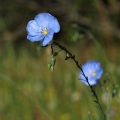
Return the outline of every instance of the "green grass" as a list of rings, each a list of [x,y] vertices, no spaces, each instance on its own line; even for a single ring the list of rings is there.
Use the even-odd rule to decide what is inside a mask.
[[[55,69],[52,73],[47,67],[48,62],[49,64],[50,58],[50,48],[44,48],[43,53],[39,56],[36,55],[36,52],[34,46],[33,48],[35,52],[30,53],[28,48],[22,47],[19,52],[14,50],[14,48],[12,45],[8,45],[7,48],[2,49],[8,52],[4,55],[1,51],[0,73],[0,120],[82,120],[102,120],[102,115],[97,105],[93,101],[93,96],[91,96],[90,89],[86,86],[81,83],[78,79],[78,74],[79,70],[77,68],[75,64],[72,60],[64,61],[64,53],[60,53],[57,57],[57,61],[55,67]],[[105,51],[105,54],[100,53],[102,48],[94,44],[84,49],[86,50],[81,52],[79,46],[77,49],[76,45],[70,46],[65,45],[72,53],[76,55],[76,60],[77,58],[80,64],[88,60],[92,59],[96,59],[100,61],[105,71],[101,81],[105,78],[107,71],[110,75],[110,79],[117,84],[119,84],[119,64],[116,59],[114,59],[115,63],[107,62],[104,59],[107,51]],[[119,111],[119,92],[117,97],[113,99],[110,96],[110,108],[115,112],[114,116],[110,118],[111,120],[116,119],[116,120],[120,118]],[[96,86],[96,90],[101,104],[105,113],[107,112],[106,95],[109,89],[108,84],[105,89],[107,90],[106,94],[103,92],[99,85]],[[114,68],[111,73],[112,67],[109,65],[112,64]],[[119,55],[117,53],[116,57],[117,59]]]

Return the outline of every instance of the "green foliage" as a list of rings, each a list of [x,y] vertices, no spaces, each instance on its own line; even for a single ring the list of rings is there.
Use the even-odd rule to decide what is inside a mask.
[[[98,108],[94,107],[97,105],[93,101],[92,96],[90,93],[89,88],[83,85],[78,79],[78,73],[79,71],[73,63],[73,61],[63,61],[64,54],[60,54],[57,58],[57,63],[56,63],[54,72],[49,71],[47,67],[47,63],[49,63],[49,58],[47,61],[48,54],[46,48],[43,55],[38,57],[30,56],[25,48],[22,49],[19,55],[16,56],[13,46],[10,45],[8,53],[1,57],[3,57],[0,64],[0,85],[1,109],[0,118],[3,120],[10,119],[17,120],[15,119],[22,120],[32,120],[33,118],[45,120],[57,120],[55,119],[62,120],[72,120],[87,119],[85,120],[94,119],[101,120],[102,118],[101,114]],[[84,58],[91,59],[98,59],[99,61],[103,61],[102,57],[97,54],[90,56],[88,55],[99,51],[97,46],[94,45],[87,48],[88,51],[86,55],[76,51],[80,48],[78,48],[74,45],[70,47],[66,45],[71,51],[74,49],[80,63],[82,62]],[[119,103],[118,99],[119,93],[113,100],[110,95],[110,109],[114,111],[115,113],[113,117],[116,119],[119,119],[118,110],[120,109],[117,107]],[[99,84],[96,88],[98,96],[103,107],[105,112],[107,112],[106,110],[107,105],[106,100],[104,95],[108,92],[101,92]],[[106,67],[109,62],[108,62],[102,67],[109,71]],[[104,75],[102,80],[101,78],[101,82],[105,79]],[[51,60],[52,62],[54,58],[52,56]],[[107,85],[105,89],[108,91]],[[105,85],[110,84],[106,80],[107,84]],[[113,92],[117,90],[118,89],[114,89]],[[109,73],[112,75],[115,73]]]

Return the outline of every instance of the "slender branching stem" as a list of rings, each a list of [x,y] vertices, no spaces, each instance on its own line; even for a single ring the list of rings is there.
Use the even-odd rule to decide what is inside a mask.
[[[87,77],[82,69],[81,64],[80,66],[77,60],[76,61],[75,55],[71,55],[73,54],[69,52],[65,47],[54,41],[53,40],[52,44],[49,45],[51,45],[52,53],[53,55],[53,45],[57,45],[61,50],[59,51],[63,50],[66,54],[66,56],[65,60],[69,59],[69,58],[73,60],[78,68],[80,69],[81,73],[82,74],[84,74],[82,75],[86,78],[85,79],[89,86],[95,98],[94,102],[99,105],[97,106],[100,108],[102,115],[103,113],[104,120],[106,120],[106,117],[103,110],[98,98],[98,97],[95,91],[91,85],[90,84],[88,80],[88,77]]]

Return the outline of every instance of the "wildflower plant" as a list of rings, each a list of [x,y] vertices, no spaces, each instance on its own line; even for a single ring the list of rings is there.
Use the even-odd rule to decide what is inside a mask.
[[[72,59],[75,63],[77,67],[78,67],[80,71],[79,74],[79,78],[81,82],[90,87],[92,93],[94,97],[94,101],[98,106],[103,115],[103,119],[106,120],[106,116],[100,103],[97,95],[95,89],[94,91],[93,86],[97,84],[103,73],[103,70],[99,62],[95,60],[91,61],[88,61],[84,64],[82,66],[80,65],[79,64],[75,57],[75,55],[72,55],[72,53],[68,51],[65,47],[56,42],[52,40],[53,38],[54,33],[56,33],[60,31],[60,26],[58,20],[53,16],[48,13],[41,13],[37,15],[36,15],[34,19],[34,20],[29,21],[26,28],[28,35],[27,34],[27,39],[31,41],[31,42],[42,41],[42,46],[44,47],[51,46],[51,60],[49,64],[48,63],[48,68],[52,70],[53,72],[56,60],[56,56],[62,51],[64,51],[66,53],[65,60]],[[57,46],[60,50],[56,52],[54,52],[54,46]]]

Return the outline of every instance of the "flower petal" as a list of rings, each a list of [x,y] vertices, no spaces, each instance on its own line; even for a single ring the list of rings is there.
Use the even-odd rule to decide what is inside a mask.
[[[28,35],[27,38],[29,40],[32,42],[36,41],[40,41],[43,40],[44,36],[32,36]]]
[[[98,73],[96,77],[99,79],[100,79],[103,73],[103,69],[101,69],[98,71],[96,72]]]
[[[39,27],[35,21],[33,20],[32,20],[28,22],[26,29],[29,35],[33,36],[37,35],[41,35],[41,33],[39,31]]]
[[[53,33],[48,33],[50,34],[46,35],[42,43],[43,46],[45,46],[51,41],[53,37]]]
[[[42,14],[38,14],[35,18],[36,23],[41,27],[46,27],[51,30],[55,32],[55,33],[59,32],[60,28],[60,27],[59,23],[55,17],[48,13],[40,13]]]
[[[97,70],[101,69],[100,68],[100,63],[99,62],[94,60],[93,63],[94,61],[94,68]]]
[[[43,27],[47,27],[49,23],[48,16],[50,15],[47,13],[41,13],[37,15],[36,15],[34,20],[35,20],[38,25],[38,26],[42,28]]]
[[[98,81],[96,80],[98,79],[85,75],[88,77],[88,81],[91,86],[95,85]],[[84,76],[81,74],[80,77],[81,82],[88,86],[89,86]]]
[[[59,23],[55,17],[54,16],[51,20],[50,18],[49,29],[51,29],[56,33],[60,31],[60,27]]]

